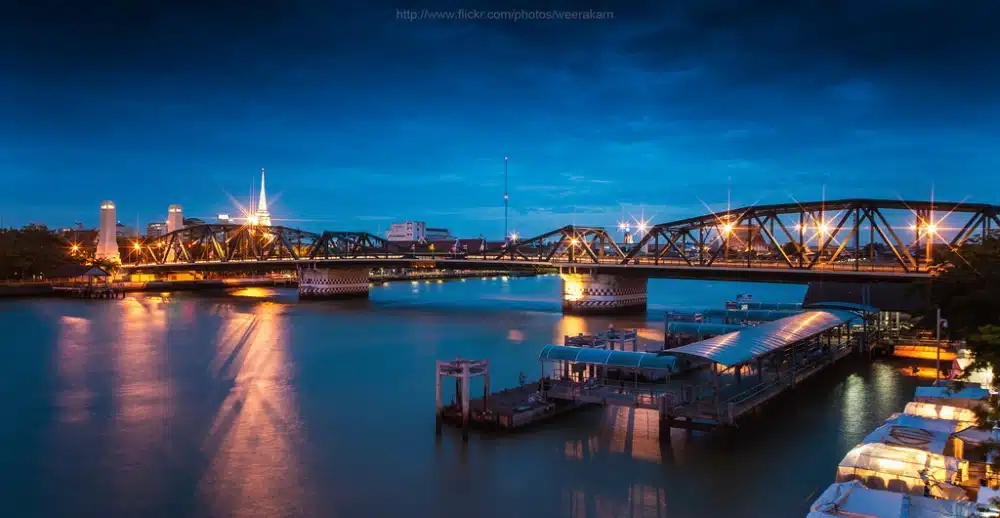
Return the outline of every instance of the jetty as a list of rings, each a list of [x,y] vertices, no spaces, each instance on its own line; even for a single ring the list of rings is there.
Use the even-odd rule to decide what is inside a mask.
[[[510,431],[585,405],[609,405],[657,410],[661,426],[698,430],[735,425],[738,419],[847,356],[870,354],[870,347],[879,341],[878,309],[858,304],[814,304],[787,316],[678,347],[641,351],[633,331],[612,330],[595,336],[565,337],[564,345],[545,345],[538,354],[541,375],[538,381],[490,394],[488,360],[459,360],[437,363],[437,430],[443,422],[454,422],[463,427],[463,437],[471,426]],[[444,377],[457,377],[455,405],[442,405],[441,381]],[[467,384],[478,375],[487,378],[482,399],[470,399]]]

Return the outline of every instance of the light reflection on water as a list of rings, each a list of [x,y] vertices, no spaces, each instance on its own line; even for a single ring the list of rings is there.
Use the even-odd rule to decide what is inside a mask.
[[[815,378],[731,432],[711,435],[672,430],[669,443],[662,439],[655,411],[618,408],[585,410],[513,436],[474,436],[466,446],[451,429],[437,442],[433,433],[433,360],[458,356],[491,359],[493,388],[516,386],[519,372],[536,377],[538,348],[569,335],[617,329],[640,328],[640,346],[661,341],[663,322],[658,310],[645,317],[565,317],[560,314],[558,277],[373,286],[370,302],[298,303],[293,290],[240,288],[234,297],[209,294],[138,295],[124,301],[92,303],[33,301],[40,325],[55,328],[50,349],[55,383],[23,387],[24,393],[48,391],[54,410],[50,448],[73,453],[73,468],[58,458],[43,476],[18,479],[34,504],[16,508],[12,516],[136,515],[147,517],[201,516],[525,516],[608,517],[783,516],[804,514],[803,499],[830,482],[839,458],[890,413],[900,410],[919,380],[901,376],[899,366],[849,364]],[[688,283],[650,282],[651,305],[671,306],[693,293],[695,307],[718,306],[736,293],[751,292],[760,300],[791,301],[804,290],[717,284],[695,290]],[[87,501],[85,510],[44,500],[48,478],[58,480],[65,502]],[[89,449],[69,449],[75,435],[101,437],[110,428],[106,441],[91,440]],[[101,400],[114,402],[106,416],[97,411]],[[102,478],[115,481],[105,493],[100,492]]]
[[[215,340],[217,351],[212,367],[215,377],[231,386],[229,393],[219,406],[202,446],[210,465],[198,484],[216,515],[257,516],[294,516],[309,508],[308,487],[300,472],[296,445],[301,440],[292,384],[294,366],[286,355],[288,322],[278,305],[265,302],[255,306],[247,312],[228,310]]]

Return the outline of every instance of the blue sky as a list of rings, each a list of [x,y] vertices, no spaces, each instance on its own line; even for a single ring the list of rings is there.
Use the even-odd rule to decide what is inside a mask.
[[[500,236],[503,228],[503,156],[509,156],[510,224],[524,236],[571,223],[613,226],[623,210],[662,222],[725,207],[728,194],[733,205],[851,197],[927,199],[933,186],[936,198],[997,203],[999,34],[992,25],[1000,16],[996,2],[866,1],[789,3],[770,0],[539,3],[531,8],[612,11],[614,19],[581,21],[400,21],[396,9],[491,11],[518,8],[501,2],[357,2],[235,1],[57,2],[23,2],[0,17],[0,162],[0,212],[8,226],[38,221],[61,227],[78,220],[95,226],[101,199],[115,200],[122,222],[164,219],[168,204],[181,203],[190,217],[234,210],[227,193],[244,200],[261,167],[267,168],[273,215],[303,229],[374,230],[403,219],[421,219],[464,236]]]

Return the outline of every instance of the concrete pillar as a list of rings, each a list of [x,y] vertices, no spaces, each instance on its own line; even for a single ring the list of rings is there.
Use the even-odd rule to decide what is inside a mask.
[[[333,299],[356,298],[367,298],[369,291],[369,270],[356,268],[347,269],[333,268],[312,268],[306,267],[299,270],[299,281],[298,290],[300,299]]]
[[[571,273],[572,274],[560,274],[563,281],[563,293],[562,304],[564,313],[573,314],[585,314],[623,312],[645,312],[647,305],[647,278],[629,277],[599,274],[595,275]]]

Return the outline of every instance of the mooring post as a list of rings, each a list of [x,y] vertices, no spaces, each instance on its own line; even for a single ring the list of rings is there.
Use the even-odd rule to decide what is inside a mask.
[[[484,411],[488,410],[489,406],[490,384],[490,378],[489,363],[487,360],[485,363],[484,386],[484,394],[483,401]]]
[[[436,388],[435,392],[436,396],[436,408],[435,431],[436,435],[441,435],[442,431],[443,406],[442,401],[442,361],[436,361],[435,375],[436,381]]]
[[[462,389],[461,400],[463,427],[462,433],[464,442],[468,442],[469,432],[470,409],[469,392],[469,381],[470,371],[468,362],[464,362],[462,372]]]

